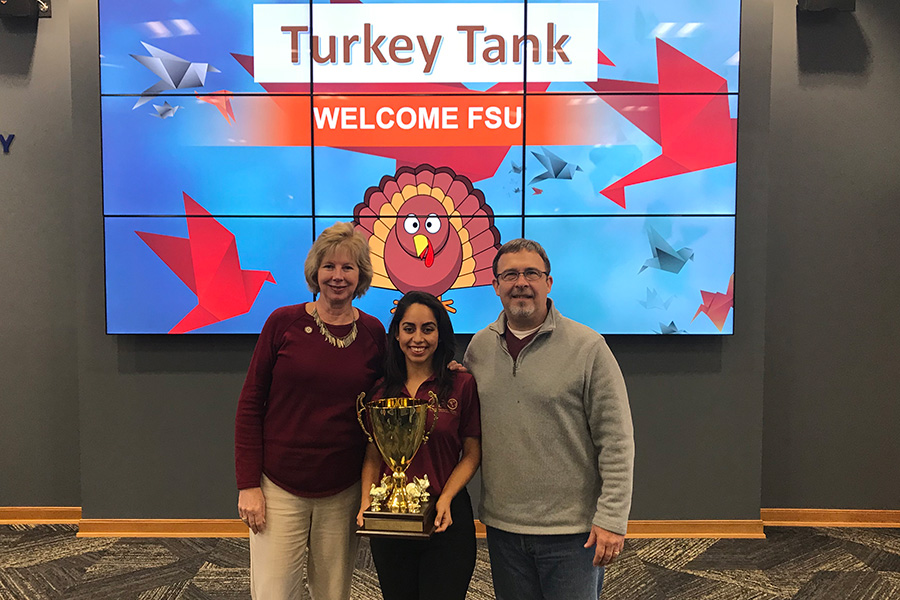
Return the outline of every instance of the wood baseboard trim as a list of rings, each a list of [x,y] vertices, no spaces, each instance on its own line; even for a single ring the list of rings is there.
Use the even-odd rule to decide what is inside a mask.
[[[240,520],[234,519],[82,519],[79,523],[79,537],[248,537],[248,530]],[[762,521],[736,521],[710,520],[684,521],[675,520],[671,521],[630,521],[628,538],[727,538],[760,539],[765,538]],[[487,536],[485,526],[479,520],[475,520],[476,538],[483,539]]]
[[[238,519],[82,519],[79,523],[78,537],[214,537],[249,538],[249,529]]]
[[[77,524],[81,520],[82,512],[81,507],[11,507],[1,506],[0,511],[0,524]]]
[[[486,526],[479,520],[475,518],[475,530],[476,536],[475,534],[476,539],[486,539]]]
[[[763,522],[759,520],[634,520],[629,521],[627,537],[631,539],[646,538],[721,538],[764,539]],[[484,524],[475,520],[476,538],[483,538],[487,536]]]
[[[763,526],[900,528],[900,510],[826,509],[798,509],[769,508],[761,510],[761,520],[634,520],[629,522],[628,538],[764,538]],[[237,519],[81,519],[81,507],[0,507],[0,524],[79,524],[79,537],[248,537],[247,528]],[[476,537],[482,539],[486,536],[484,523],[475,520]]]
[[[762,520],[765,526],[824,527],[854,527],[877,528],[900,528],[900,510],[833,509],[803,509],[765,508],[760,511]]]
[[[745,539],[765,539],[762,520],[630,520],[628,526],[628,532],[627,537],[631,539],[650,538],[722,538]]]

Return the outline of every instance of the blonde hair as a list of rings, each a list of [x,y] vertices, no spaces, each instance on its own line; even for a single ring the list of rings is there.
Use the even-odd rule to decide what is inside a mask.
[[[325,257],[339,248],[346,249],[356,263],[359,270],[359,280],[354,294],[354,298],[362,297],[370,287],[373,277],[373,270],[370,258],[368,242],[362,234],[356,231],[352,223],[344,222],[337,222],[333,225],[325,229],[314,242],[306,258],[304,268],[306,280],[309,288],[314,294],[318,294],[320,290],[317,279],[317,273]]]

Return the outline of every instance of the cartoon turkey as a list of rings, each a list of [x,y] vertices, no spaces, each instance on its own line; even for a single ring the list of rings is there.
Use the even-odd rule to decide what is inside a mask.
[[[394,176],[383,176],[379,186],[367,189],[364,200],[354,208],[354,223],[357,229],[368,238],[374,274],[372,286],[386,289],[394,289],[404,293],[413,290],[427,291],[439,298],[450,289],[490,285],[493,279],[492,263],[500,244],[500,235],[494,224],[493,212],[485,202],[483,193],[473,187],[470,181],[447,167],[438,168],[424,164],[414,168],[401,166]],[[441,300],[449,311],[455,313],[451,300]]]

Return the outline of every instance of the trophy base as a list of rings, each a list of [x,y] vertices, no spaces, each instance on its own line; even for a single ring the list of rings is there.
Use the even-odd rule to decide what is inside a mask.
[[[395,513],[388,511],[374,511],[368,510],[363,512],[364,524],[356,533],[363,536],[415,539],[429,539],[434,532],[435,526],[434,522],[436,513],[436,509],[434,500],[430,500],[422,506],[422,513]]]

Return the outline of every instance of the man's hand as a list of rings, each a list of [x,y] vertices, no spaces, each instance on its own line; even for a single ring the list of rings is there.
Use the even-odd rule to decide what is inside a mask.
[[[454,360],[452,360],[448,365],[448,369],[453,372],[457,372],[468,373],[467,368],[460,363]]]
[[[238,509],[241,520],[249,527],[254,534],[260,533],[265,530],[266,520],[266,504],[264,495],[260,487],[244,489],[239,491]]]
[[[605,566],[610,564],[621,552],[624,546],[624,542],[625,536],[608,531],[593,524],[591,530],[588,540],[583,547],[588,548],[595,545],[595,553],[593,561],[594,566]]]

